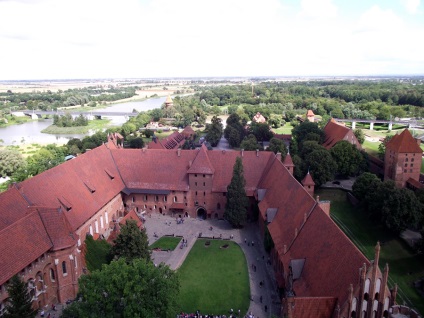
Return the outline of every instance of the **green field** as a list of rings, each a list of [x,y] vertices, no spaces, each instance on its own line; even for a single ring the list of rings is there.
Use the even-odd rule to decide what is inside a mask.
[[[396,282],[399,288],[397,303],[403,304],[404,302],[409,306],[415,308],[422,313],[424,312],[424,299],[417,293],[412,285],[414,281],[424,277],[424,255],[418,255],[414,254],[410,247],[401,239],[384,230],[383,227],[374,225],[367,217],[363,211],[352,206],[346,199],[346,192],[339,190],[321,189],[315,193],[322,199],[331,201],[331,217],[354,243],[370,260],[374,259],[374,248],[378,240],[381,244],[380,260],[379,264],[381,271],[387,262],[389,265],[389,287],[392,288]]]
[[[273,132],[277,134],[291,134],[292,132],[293,127],[290,123],[286,123],[285,125],[277,129],[272,129]]]
[[[180,237],[164,236],[160,238],[148,247],[151,249],[172,250],[174,250],[178,245],[182,238]]]
[[[177,271],[180,277],[181,287],[178,303],[180,304],[180,311],[188,313],[194,312],[199,309],[201,313],[220,315],[227,314],[232,307],[236,312],[239,308],[244,315],[247,312],[250,302],[249,298],[250,290],[248,270],[245,256],[240,247],[235,243],[231,241],[198,239],[189,253],[181,268]],[[207,241],[211,244],[208,246],[204,245]],[[224,244],[229,246],[223,249]]]

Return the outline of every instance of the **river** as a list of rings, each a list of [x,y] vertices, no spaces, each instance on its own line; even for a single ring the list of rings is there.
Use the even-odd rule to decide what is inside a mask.
[[[48,144],[55,143],[59,145],[66,144],[69,139],[76,138],[82,139],[85,136],[90,135],[90,133],[82,134],[49,134],[41,133],[42,130],[52,124],[53,119],[42,120],[27,122],[19,125],[15,125],[4,127],[0,127],[0,145],[9,145],[30,144],[34,143],[41,144]],[[114,104],[109,107],[97,111],[116,111],[131,112],[134,108],[138,111],[145,111],[161,107],[167,97],[161,97],[146,100]],[[119,126],[126,122],[129,119],[122,116],[107,117],[105,116],[104,118],[110,119],[113,126]]]

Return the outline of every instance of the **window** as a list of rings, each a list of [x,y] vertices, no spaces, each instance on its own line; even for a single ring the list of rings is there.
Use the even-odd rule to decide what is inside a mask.
[[[156,194],[155,199],[156,202],[159,201],[158,194],[157,196]]]
[[[66,263],[64,260],[62,263],[62,271],[64,276],[68,275],[67,274],[67,268]]]
[[[174,200],[172,201],[177,202],[177,196],[174,196]]]
[[[195,191],[195,195],[197,196],[197,191]]]
[[[224,198],[226,195],[225,191],[223,194]]]
[[[105,211],[105,218],[106,224],[110,223],[108,221],[108,213],[109,212]]]
[[[197,182],[195,182],[195,186],[197,186]]]
[[[205,196],[205,192],[203,192],[204,197]]]
[[[103,216],[100,216],[100,226],[103,230],[104,227]]]
[[[407,169],[404,169],[404,173],[407,173]]]
[[[205,178],[205,174],[203,174],[203,178]]]
[[[414,162],[414,158],[411,158],[411,162]]]
[[[413,167],[413,164],[411,162],[410,167]]]
[[[197,174],[195,174],[195,177],[197,177]]]
[[[154,210],[156,210],[157,206],[155,204],[154,206]]]
[[[93,235],[93,228],[91,224],[89,227],[89,232],[92,237]]]
[[[146,201],[148,200],[148,196],[146,195],[144,195],[144,199],[143,197],[144,201]]]
[[[77,258],[75,257],[74,256],[75,268],[77,268]]]
[[[405,167],[409,166],[407,165],[409,164],[405,163]]]
[[[167,196],[165,195],[163,199],[164,202],[167,202]]]
[[[408,162],[408,158],[406,158],[405,161]]]
[[[55,273],[53,269],[51,267],[50,270],[50,278],[52,282],[55,282]]]
[[[135,196],[132,197],[132,202],[135,202],[136,198],[135,200]]]
[[[95,220],[95,233],[98,233],[99,231],[98,222],[99,221]]]
[[[220,210],[221,208],[221,207],[220,203],[217,203],[217,210]]]

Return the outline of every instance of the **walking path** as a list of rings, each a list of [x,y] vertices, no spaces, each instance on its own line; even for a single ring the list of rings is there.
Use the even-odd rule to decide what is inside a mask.
[[[271,315],[280,316],[280,301],[277,289],[277,285],[273,272],[272,267],[268,262],[268,256],[264,249],[259,233],[259,229],[255,223],[249,223],[242,229],[233,229],[226,220],[202,220],[190,218],[184,218],[184,223],[177,224],[176,219],[169,216],[165,216],[158,214],[153,214],[146,218],[145,227],[149,238],[149,242],[152,243],[159,238],[166,235],[180,236],[187,240],[187,246],[182,249],[178,247],[173,252],[160,252],[154,251],[151,256],[156,264],[163,262],[168,265],[173,269],[177,269],[181,266],[200,233],[203,237],[231,239],[239,244],[245,254],[249,270],[250,287],[251,297],[249,311],[256,317],[270,317]],[[153,235],[156,233],[158,238]],[[267,305],[267,311],[264,310]]]

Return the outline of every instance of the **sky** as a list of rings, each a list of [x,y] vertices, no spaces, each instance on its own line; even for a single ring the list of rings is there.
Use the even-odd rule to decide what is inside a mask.
[[[424,4],[418,0],[134,0],[0,0],[0,80],[66,79],[188,77],[317,76],[424,75]]]

